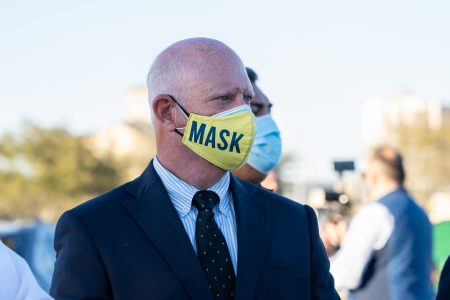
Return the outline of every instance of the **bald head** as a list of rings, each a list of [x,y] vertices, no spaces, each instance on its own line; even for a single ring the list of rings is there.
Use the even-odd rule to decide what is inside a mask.
[[[183,144],[181,135],[187,124],[187,114],[192,113],[204,116],[211,116],[247,104],[254,95],[253,89],[242,62],[235,52],[224,44],[216,40],[203,38],[196,38],[180,41],[170,46],[157,56],[149,72],[147,81],[149,98],[152,110],[153,126],[155,133],[158,160],[170,171],[183,180],[200,189],[208,188],[224,175],[225,171],[202,157]]]
[[[401,154],[395,149],[389,146],[382,146],[373,150],[371,155],[369,164],[373,171],[386,178],[394,182],[399,185],[403,185],[405,178],[405,173],[403,165],[403,160]]]
[[[240,59],[234,51],[222,42],[213,39],[203,38],[191,38],[174,43],[159,54],[152,65],[147,78],[148,93],[150,102],[154,100],[157,95],[166,94],[170,94],[176,97],[182,102],[186,102],[189,97],[202,96],[197,94],[192,95],[192,90],[201,93],[203,89],[209,89],[208,82],[217,79],[212,77],[217,77],[227,71],[235,72],[235,76],[239,76],[239,72],[244,74],[245,69]]]

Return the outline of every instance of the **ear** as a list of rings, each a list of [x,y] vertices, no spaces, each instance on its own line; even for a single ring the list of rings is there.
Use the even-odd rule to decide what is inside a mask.
[[[171,100],[169,96],[165,95],[159,95],[155,97],[152,103],[152,109],[156,120],[170,131],[173,132],[177,126],[176,125],[176,111],[177,107],[173,100]]]
[[[371,172],[369,178],[368,177],[368,182],[369,182],[371,186],[375,186],[378,183],[379,179],[379,175],[373,172]]]

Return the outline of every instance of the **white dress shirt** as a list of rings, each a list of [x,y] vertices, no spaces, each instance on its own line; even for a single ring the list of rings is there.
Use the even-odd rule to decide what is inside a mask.
[[[15,300],[45,300],[52,299],[49,295],[44,292],[38,284],[25,260],[10,249],[0,241],[0,299]]]
[[[361,281],[366,266],[372,257],[374,251],[380,250],[385,246],[391,235],[394,227],[394,219],[392,215],[386,207],[376,202],[371,202],[362,208],[352,219],[347,233],[344,239],[340,249],[330,260],[331,266],[330,270],[335,280],[335,286],[337,290],[348,290],[357,288]]]
[[[177,177],[169,171],[158,161],[156,156],[153,160],[153,165],[157,174],[159,175],[178,214],[195,251],[197,252],[195,236],[195,227],[198,210],[192,203],[193,196],[199,190],[193,186],[185,182]],[[218,182],[208,189],[215,192],[220,198],[219,205],[216,205],[213,210],[214,214],[214,218],[224,237],[228,246],[235,273],[237,272],[237,236],[235,214],[231,192],[229,188],[230,182],[230,174],[228,171]]]

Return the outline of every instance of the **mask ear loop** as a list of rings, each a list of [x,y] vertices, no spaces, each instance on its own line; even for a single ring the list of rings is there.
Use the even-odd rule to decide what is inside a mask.
[[[175,103],[185,116],[188,120],[189,118],[189,114],[190,114],[172,95],[168,94],[168,95]],[[183,137],[184,133],[182,133],[178,130],[182,130],[186,128],[184,127],[178,127],[180,128],[175,128],[175,132],[182,137]]]
[[[176,133],[182,137],[184,136],[184,133],[180,132],[179,129],[186,129],[184,127],[182,128],[175,128],[174,132],[175,130],[175,134]]]

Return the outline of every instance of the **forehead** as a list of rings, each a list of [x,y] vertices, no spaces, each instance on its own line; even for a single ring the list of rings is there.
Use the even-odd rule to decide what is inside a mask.
[[[252,98],[252,103],[268,103],[269,101],[266,95],[264,94],[256,83],[255,83],[251,86],[253,87],[254,95],[253,100]]]
[[[197,64],[195,69],[188,84],[188,90],[189,96],[194,97],[208,98],[223,93],[249,93],[253,94],[253,90],[242,62],[237,58],[224,56],[226,57],[216,57],[206,58]]]
[[[366,172],[370,172],[375,173],[373,172],[378,172],[383,166],[380,162],[372,157],[367,161],[366,170]]]

